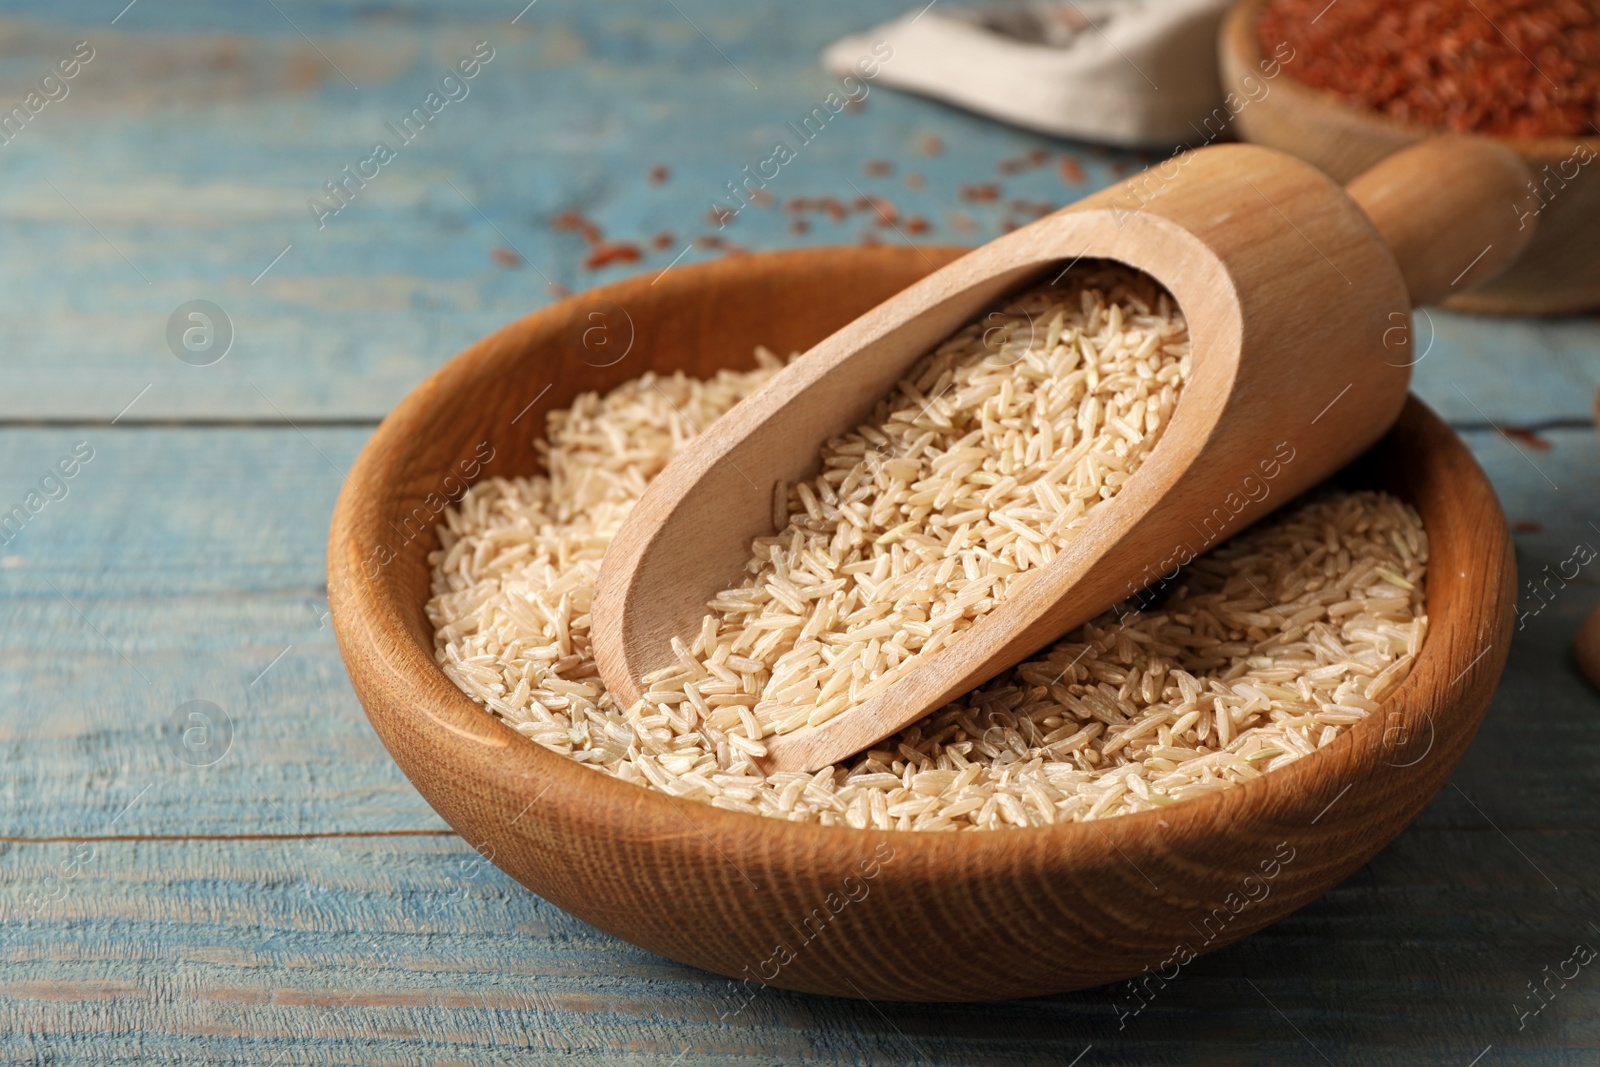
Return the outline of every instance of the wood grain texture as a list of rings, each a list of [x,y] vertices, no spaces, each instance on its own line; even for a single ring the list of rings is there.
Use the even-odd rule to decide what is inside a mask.
[[[741,366],[762,335],[805,345],[831,331],[827,317],[850,319],[932,267],[915,251],[886,249],[829,255],[776,254],[676,271],[656,287],[640,280],[608,288],[515,322],[462,354],[417,389],[376,432],[352,470],[336,510],[329,542],[329,584],[335,631],[354,687],[385,745],[436,810],[469,841],[494,850],[495,863],[546,898],[600,927],[665,955],[761,986],[888,1000],[971,1000],[1079,989],[1165,966],[1196,930],[1189,913],[1229,904],[1192,953],[1227,944],[1309,902],[1356,869],[1405,826],[1439,786],[1477,728],[1506,656],[1514,579],[1505,520],[1487,482],[1458,438],[1415,400],[1355,479],[1390,489],[1416,505],[1430,533],[1429,637],[1412,672],[1385,707],[1318,754],[1248,784],[1178,806],[1105,821],[993,833],[931,834],[856,831],[740,815],[621,783],[532,744],[474,705],[436,666],[424,610],[432,529],[398,544],[393,532],[479,441],[503,442],[511,470],[534,468],[508,421],[526,404],[554,405],[619,375],[621,363],[594,369],[573,326],[604,301],[626,310],[635,330],[634,372],[682,365],[700,372],[719,359]],[[1430,758],[1397,762],[1394,741],[1427,731]],[[1247,908],[1234,902],[1271,867],[1271,893]],[[985,961],[995,952],[1008,961],[1001,973]]]
[[[1519,152],[1534,173],[1539,187],[1522,187],[1500,207],[1501,218],[1538,220],[1538,228],[1520,261],[1499,277],[1471,291],[1449,297],[1448,306],[1471,312],[1516,315],[1567,315],[1600,306],[1600,170],[1590,165],[1600,153],[1599,136],[1584,138],[1494,138]],[[1245,139],[1298,155],[1341,181],[1347,181],[1388,155],[1435,132],[1406,126],[1383,116],[1348,105],[1336,97],[1294,80],[1292,58],[1270,78],[1254,33],[1254,19],[1266,0],[1239,0],[1224,21],[1218,50],[1224,85],[1235,95],[1238,131]],[[1464,177],[1458,170],[1439,170],[1419,178],[1443,196]]]
[[[0,551],[0,754],[0,835],[24,836],[351,833],[445,828],[382,749],[348,687],[325,614],[323,537],[340,481],[295,430],[116,429],[92,431],[100,450],[59,506],[51,505],[21,537]],[[1488,809],[1515,825],[1600,826],[1600,750],[1585,736],[1600,698],[1592,698],[1568,659],[1571,637],[1600,595],[1600,574],[1591,565],[1528,621],[1517,639],[1483,750],[1506,774],[1480,774]],[[1542,529],[1516,533],[1524,613],[1542,603],[1526,586],[1536,576],[1557,573],[1581,540],[1600,548],[1585,502],[1600,492],[1600,451],[1592,427],[1544,432],[1550,451],[1524,448],[1492,431],[1468,431],[1466,437],[1515,521],[1538,520]],[[232,756],[208,768],[192,768],[174,758],[168,719],[178,703],[206,698],[239,715]],[[81,438],[71,431],[0,429],[0,487],[14,500],[35,472]],[[367,431],[312,429],[307,436],[341,464],[353,459]],[[1513,707],[1536,707],[1537,723],[1557,732],[1540,746],[1516,741]],[[256,491],[227,510],[207,506],[242,469],[252,470]],[[156,684],[152,690],[123,662],[101,632]],[[154,787],[108,829],[117,812],[154,781]],[[132,541],[125,531],[150,529],[161,534]],[[187,518],[160,525],[174,507]],[[294,647],[262,676],[275,656]]]
[[[297,833],[443,828],[388,761],[349,696],[327,613],[323,536],[345,470],[370,432],[364,429],[90,427],[0,430],[0,511],[22,500],[49,467],[83,441],[95,450],[60,500],[51,502],[0,550],[0,755],[0,835]],[[220,709],[211,750],[184,749],[176,710],[189,700],[209,700]]]
[[[461,0],[443,11],[417,0],[375,4],[278,0],[285,14],[342,68],[353,51],[365,57],[352,91],[271,6],[141,1],[116,23],[89,0],[41,8],[27,0],[0,1],[0,89],[13,101],[81,39],[100,50],[59,106],[52,104],[1,152],[9,176],[1,192],[0,339],[7,360],[0,419],[111,419],[144,391],[123,419],[379,420],[413,385],[474,339],[554,299],[543,276],[570,290],[725,254],[689,243],[712,236],[752,251],[882,240],[974,245],[1157,162],[1157,157],[1040,137],[875,85],[860,112],[845,112],[769,185],[773,205],[747,207],[721,230],[706,217],[712,202],[836,85],[814,62],[830,39],[902,13],[899,0],[826,0],[756,16],[739,0],[699,0],[685,10],[762,89],[754,91],[672,7],[542,0],[514,26],[499,0]],[[1593,320],[1490,321],[1429,311],[1438,326],[1434,352],[1416,369],[1423,394],[1448,419],[1521,422],[1587,413],[1582,402],[1551,410],[1539,380],[1500,374],[1505,359],[1559,348],[1569,355],[1547,369],[1591,394],[1600,384],[1600,362],[1588,357],[1600,333]],[[498,51],[465,100],[453,105],[322,230],[305,203],[421,99],[449,63],[486,38]],[[173,358],[163,334],[174,308],[196,297],[220,303],[235,325],[234,351],[213,367],[190,367]],[[549,222],[566,209],[580,209],[611,238],[640,245],[642,261],[588,270],[582,237]],[[796,234],[787,202],[833,197],[848,209],[841,220],[814,209]],[[900,233],[854,203],[864,193],[896,208]],[[1046,151],[1046,165],[1000,174],[996,165]],[[510,268],[490,258],[495,247],[518,250],[527,263]],[[1083,171],[1080,184],[1064,180],[1059,164],[1068,158]],[[1487,413],[1480,417],[1451,386],[1458,382]],[[891,176],[865,173],[870,160],[891,162]],[[656,164],[669,167],[664,184],[647,179]],[[963,194],[992,184],[994,201]],[[659,250],[650,241],[665,232],[677,242]],[[946,149],[925,155],[928,134]],[[911,235],[912,217],[931,228]]]
[[[544,1064],[569,1062],[671,1067],[700,1063],[769,1067],[772,1063],[1037,1065],[1080,1063],[1322,1062],[1460,1067],[1492,1043],[1499,1061],[1551,1066],[1581,1061],[1600,1046],[1600,987],[1575,982],[1521,1032],[1511,1007],[1520,984],[1566,956],[1597,901],[1592,889],[1565,880],[1583,869],[1574,856],[1600,845],[1593,832],[1512,830],[1519,847],[1547,863],[1564,888],[1556,895],[1449,789],[1429,810],[1462,811],[1477,827],[1407,833],[1323,900],[1234,946],[1198,960],[1140,1004],[1127,985],[990,1005],[876,1005],[767,989],[747,1005],[727,980],[664,959],[607,936],[527,892],[457,839],[364,839],[328,842],[98,842],[90,853],[59,843],[0,852],[0,908],[8,934],[0,946],[0,1063]],[[1504,904],[1515,899],[1541,903],[1512,912]]]
[[[1175,177],[1137,213],[1120,210],[1134,183],[1109,189],[967,254],[827,338],[680,454],[644,494],[610,546],[595,589],[593,641],[601,677],[624,706],[641,699],[644,677],[673,663],[670,638],[692,642],[711,598],[740,579],[753,537],[770,535],[772,486],[814,478],[821,444],[857,426],[911,365],[1004,294],[1053,276],[1083,257],[1120,261],[1153,276],[1183,308],[1193,348],[1191,376],[1170,425],[1133,480],[1100,509],[1028,584],[899,679],[824,723],[765,738],[765,771],[817,771],[868,748],[1131,596],[1174,564],[1224,499],[1241,527],[1268,512],[1278,501],[1244,501],[1233,489],[1257,474],[1260,462],[1287,446],[1295,460],[1275,486],[1290,497],[1317,483],[1376,441],[1399,413],[1414,361],[1407,294],[1431,300],[1470,266],[1489,278],[1514,259],[1527,237],[1490,209],[1528,176],[1516,155],[1488,140],[1441,137],[1386,159],[1352,183],[1348,196],[1319,173],[1286,155],[1241,146],[1209,147],[1175,161]],[[1418,197],[1417,179],[1444,166],[1470,175],[1447,197]]]
[[[512,24],[525,2],[278,2],[280,7],[141,0],[117,22],[86,0],[44,10],[26,0],[0,3],[0,89],[15,100],[81,38],[99,49],[68,95],[2,148],[9,178],[0,194],[0,223],[11,268],[0,287],[0,332],[9,364],[0,417],[112,417],[151,384],[127,417],[381,418],[414,384],[467,344],[566,291],[728,254],[707,239],[749,250],[907,240],[858,198],[881,196],[904,233],[919,218],[925,243],[966,243],[1003,232],[1015,202],[1061,204],[1078,195],[1052,164],[1007,177],[998,200],[963,201],[960,188],[997,181],[996,162],[1069,147],[1090,189],[1142,164],[1134,153],[1096,154],[872,86],[862,109],[837,116],[768,187],[772,203],[748,206],[721,227],[707,216],[782,137],[840,84],[815,59],[832,38],[902,12],[899,0],[826,0],[759,13],[740,0],[615,5],[543,0]],[[452,103],[321,228],[306,203],[361,160],[478,40],[497,50],[462,101]],[[214,367],[188,367],[171,356],[164,334],[172,310],[195,297],[221,304],[236,326],[234,350]],[[591,217],[609,239],[634,245],[641,259],[591,268],[583,236],[551,221],[573,209]],[[844,213],[786,211],[790,198],[834,198]],[[932,133],[952,149],[928,156],[919,143]],[[864,173],[872,159],[893,161],[891,176]],[[314,44],[360,86],[354,90],[312,48]]]
[[[1489,283],[1520,263],[1537,231],[1537,220],[1520,220],[1503,208],[1525,192],[1534,175],[1518,154],[1494,139],[1462,136],[1439,136],[1412,144],[1385,158],[1351,180],[1345,190],[1371,220],[1399,264],[1413,306],[1427,305]],[[1441,173],[1453,176],[1443,187],[1437,180]]]
[[[1121,1013],[1138,1006],[1127,985],[993,1005],[866,1005],[768,989],[737,1018],[717,1018],[740,1003],[726,981],[640,951],[540,902],[453,837],[93,843],[96,859],[69,881],[70,843],[0,842],[0,1062],[191,1063],[624,1062],[682,1066],[697,1062],[1064,1063],[1092,1044],[1082,1063],[1305,1062],[1463,1065],[1492,1044],[1482,1063],[1570,1064],[1600,1053],[1595,985],[1575,983],[1522,1031],[1513,1009],[1527,982],[1566,957],[1599,908],[1600,700],[1573,670],[1566,644],[1600,594],[1600,579],[1589,568],[1515,633],[1503,681],[1479,735],[1445,788],[1395,842],[1329,894],[1252,937],[1193,963],[1123,1027]],[[81,511],[13,548],[28,564],[0,570],[7,611],[75,575],[96,575],[97,597],[79,604],[103,630],[170,632],[191,654],[169,666],[197,694],[237,684],[245,663],[229,651],[315,630],[278,591],[313,587],[322,563],[312,541],[332,496],[303,491],[323,462],[287,427],[236,453],[225,429],[175,430],[162,448],[153,430],[108,430],[130,492],[68,498]],[[152,741],[167,708],[114,712],[130,691],[121,663],[90,661],[100,640],[65,606],[5,624],[7,648],[23,648],[0,678],[19,683],[0,703],[6,772],[31,766],[25,809],[11,791],[2,806],[6,831],[92,837],[143,787],[131,755]],[[410,797],[414,829],[440,826],[359,720],[361,711],[340,675],[317,669],[272,705],[285,739],[273,759],[242,759],[197,791],[170,774],[110,829],[183,834],[185,797],[195,833],[269,831],[268,800],[304,820],[284,830],[367,833],[371,781]],[[207,598],[151,598],[149,572],[176,575],[215,538],[204,525],[177,524],[169,537],[118,543],[130,499],[185,500],[183,453],[258,471],[263,521],[241,523],[232,553],[232,600],[262,606],[199,628],[184,622]],[[1544,452],[1484,430],[1466,434],[1513,520],[1540,520],[1543,529],[1516,535],[1524,578],[1567,560],[1579,539],[1600,545],[1580,505],[1600,492],[1594,430],[1549,430]],[[16,473],[75,439],[58,431],[0,430],[0,470]],[[102,707],[98,721],[68,716],[54,732],[41,727],[48,705],[16,703],[23,690],[53,695],[59,708]],[[352,737],[337,746],[319,740],[331,720]],[[311,431],[312,440],[334,457],[335,431]]]
[[[321,618],[322,539],[339,481],[307,439],[343,469],[394,402],[461,346],[549,299],[537,274],[488,260],[503,238],[570,289],[664,267],[683,246],[591,273],[578,235],[547,228],[549,213],[577,205],[616,238],[714,234],[705,202],[832,86],[813,61],[822,43],[904,10],[898,0],[831,0],[754,10],[734,0],[677,3],[762,89],[753,91],[671,7],[539,0],[474,90],[359,203],[316,232],[303,200],[424,91],[456,47],[506,29],[521,2],[208,4],[201,0],[122,3],[0,1],[0,87],[12,103],[79,39],[101,49],[68,98],[1,151],[0,254],[0,500],[15,503],[64,450],[87,435],[100,455],[0,559],[0,1062],[121,1064],[704,1063],[994,1064],[1309,1063],[1566,1065],[1600,1057],[1589,971],[1520,1031],[1514,1006],[1543,968],[1565,958],[1600,908],[1600,699],[1575,673],[1568,644],[1600,592],[1588,566],[1545,607],[1525,588],[1508,666],[1478,739],[1418,821],[1357,874],[1285,920],[1191,965],[1135,1018],[1127,986],[987,1005],[870,1005],[768,989],[737,1018],[727,983],[602,934],[522,890],[455,838],[375,836],[444,830],[365,725]],[[839,122],[772,186],[776,208],[746,210],[721,234],[752,250],[901,237],[863,211],[790,234],[784,198],[874,194],[932,222],[931,239],[974,243],[1002,232],[1011,197],[1059,204],[1136,171],[1150,159],[1040,138],[875,87],[866,109]],[[1595,319],[1486,319],[1427,310],[1413,388],[1462,430],[1513,519],[1525,579],[1561,567],[1591,530],[1600,480],[1590,404],[1600,381]],[[236,693],[265,691],[249,700],[230,758],[204,771],[172,766],[163,725],[177,698],[206,697],[237,711]],[[198,296],[220,300],[240,326],[236,350],[213,368],[188,368],[171,357],[161,333],[175,303]],[[106,831],[137,839],[101,844],[62,904],[22,913],[19,903],[57,899],[71,843]],[[1549,450],[1501,437],[1487,422],[1539,426]],[[353,93],[284,19],[285,15],[362,84]],[[1002,176],[995,161],[1050,151],[1046,167]],[[411,64],[369,83],[353,56]],[[156,684],[149,690],[84,620],[103,630]],[[1083,166],[1084,184],[1064,185],[1054,165],[1066,153]],[[993,181],[998,201],[963,200],[961,186]],[[254,286],[249,283],[292,238],[296,247]],[[862,171],[876,157],[897,165],[888,179]],[[295,646],[251,691],[249,682],[289,643]],[[672,168],[664,186],[643,179],[658,161]],[[943,155],[920,154],[925,133],[944,140]],[[147,385],[152,386],[114,428],[104,425]],[[153,277],[148,287],[101,235]],[[446,176],[493,221],[464,206]]]

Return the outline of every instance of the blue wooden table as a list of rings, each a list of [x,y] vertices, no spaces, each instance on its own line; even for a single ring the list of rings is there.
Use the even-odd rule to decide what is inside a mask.
[[[376,742],[346,680],[325,615],[323,537],[344,473],[378,419],[430,370],[474,338],[568,290],[742,249],[884,241],[977,242],[1145,165],[1151,158],[1041,138],[881,88],[829,124],[753,203],[719,227],[713,205],[835,86],[815,60],[828,40],[898,13],[897,2],[823,0],[771,7],[726,0],[384,2],[255,0],[225,7],[189,0],[63,0],[50,6],[0,2],[0,120],[0,192],[0,509],[25,516],[0,534],[0,1058],[19,1063],[1083,1064],[1581,1064],[1600,1059],[1600,964],[1554,979],[1578,945],[1600,946],[1600,701],[1571,668],[1566,643],[1600,595],[1596,568],[1525,602],[1503,684],[1476,745],[1417,823],[1342,887],[1266,932],[1200,961],[1135,1015],[1115,988],[998,1005],[872,1005],[767,991],[732,1024],[717,1019],[727,983],[607,937],[534,897],[481,859],[422,802]],[[1556,572],[1580,543],[1600,545],[1599,323],[1471,319],[1432,311],[1415,388],[1466,437],[1503,496],[1525,578]],[[868,195],[894,204],[895,228],[855,204]],[[208,326],[186,318],[191,301],[213,304]]]

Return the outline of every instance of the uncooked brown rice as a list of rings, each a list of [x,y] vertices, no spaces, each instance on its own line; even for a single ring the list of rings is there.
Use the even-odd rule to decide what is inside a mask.
[[[700,714],[746,756],[765,756],[764,737],[819,724],[885,689],[929,654],[953,641],[1042,567],[1136,471],[1170,422],[1191,362],[1186,324],[1169,296],[1144,275],[1110,266],[1076,272],[1066,284],[1037,286],[996,317],[979,318],[919,361],[860,428],[824,443],[818,475],[774,492],[775,535],[755,540],[745,582],[718,595],[692,646],[676,645],[678,663],[646,679],[650,702]]]
[[[740,811],[827,824],[920,830],[987,829],[1104,817],[1173,803],[1259,776],[1329,743],[1403,679],[1424,637],[1425,533],[1411,508],[1377,493],[1325,495],[1193,562],[1183,584],[1152,610],[1102,619],[849,762],[812,774],[761,775],[752,762],[765,735],[838,697],[859,699],[938,632],[950,641],[961,627],[935,629],[928,620],[969,621],[1051,554],[1089,507],[1110,496],[1167,423],[1186,367],[1182,320],[1164,295],[1139,279],[1101,270],[1072,286],[1032,292],[1013,309],[1009,341],[969,328],[924,360],[868,427],[828,444],[821,480],[779,496],[797,525],[757,544],[765,559],[739,593],[721,595],[693,645],[676,644],[679,664],[651,678],[647,701],[620,710],[600,683],[589,645],[589,603],[601,554],[633,503],[676,450],[779,368],[766,352],[756,372],[722,372],[709,381],[647,376],[551,415],[545,476],[483,481],[444,517],[429,609],[440,665],[461,689],[531,740],[630,782]],[[799,661],[818,669],[828,660],[852,664],[809,687]],[[816,605],[849,605],[841,628]],[[1144,423],[1128,422],[1132,394],[1142,398]]]

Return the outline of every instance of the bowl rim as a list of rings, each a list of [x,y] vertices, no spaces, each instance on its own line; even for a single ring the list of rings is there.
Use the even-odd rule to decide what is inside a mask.
[[[1414,140],[1455,134],[1487,137],[1507,145],[1527,159],[1545,162],[1570,156],[1581,144],[1600,154],[1600,133],[1593,136],[1546,135],[1529,137],[1478,131],[1460,131],[1403,122],[1382,113],[1350,103],[1334,91],[1312,86],[1296,78],[1286,63],[1283,71],[1288,75],[1281,90],[1305,107],[1324,110],[1391,140]],[[1248,69],[1259,69],[1262,53],[1254,31],[1258,15],[1270,0],[1237,0],[1225,16],[1220,34],[1221,47],[1230,53]]]
[[[1371,713],[1328,746],[1260,778],[1162,808],[1096,820],[985,831],[936,832],[831,826],[731,811],[616,779],[526,739],[455,687],[434,660],[432,647],[392,639],[405,612],[422,612],[423,604],[401,604],[392,567],[380,568],[380,581],[354,579],[363,533],[379,529],[378,505],[392,489],[393,453],[459,381],[487,373],[494,359],[528,359],[526,347],[513,358],[504,353],[532,330],[573,312],[582,301],[611,300],[626,307],[629,294],[666,286],[666,296],[688,296],[736,272],[824,269],[843,255],[954,257],[966,249],[944,246],[836,246],[750,254],[678,267],[664,278],[641,274],[589,290],[534,311],[468,346],[412,390],[379,426],[357,457],[336,505],[328,545],[329,599],[338,645],[367,715],[396,762],[438,811],[433,791],[394,742],[403,733],[422,743],[436,763],[431,772],[461,770],[469,764],[503,794],[531,804],[547,794],[578,831],[630,832],[618,815],[654,814],[663,825],[678,820],[726,858],[759,841],[764,851],[858,855],[863,845],[886,839],[932,868],[954,856],[978,855],[998,863],[1045,851],[1073,856],[1144,838],[1168,838],[1169,822],[1216,828],[1232,826],[1239,815],[1259,819],[1263,809],[1288,820],[1325,810],[1343,796],[1338,783],[1377,769],[1396,710],[1406,715],[1405,728],[1435,720],[1417,698],[1423,680],[1441,669],[1453,646],[1445,643],[1437,615],[1441,584],[1430,582],[1428,592],[1429,635],[1409,675],[1382,703],[1389,713]],[[1499,633],[1512,577],[1485,603],[1467,605],[1459,621],[1474,633]],[[1465,446],[1433,412],[1411,395],[1398,423],[1445,436],[1477,468]],[[1491,488],[1478,468],[1481,487],[1500,518],[1482,548],[1486,566],[1510,555],[1510,537]],[[1479,657],[1497,676],[1505,655]],[[550,403],[567,404],[582,385]],[[371,695],[374,689],[386,689],[388,701]],[[1437,547],[1430,539],[1430,562],[1438,559]]]

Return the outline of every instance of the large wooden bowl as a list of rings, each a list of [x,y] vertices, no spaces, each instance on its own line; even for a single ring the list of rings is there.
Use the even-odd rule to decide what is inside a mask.
[[[1447,308],[1489,314],[1560,315],[1600,308],[1600,136],[1531,138],[1495,137],[1522,155],[1542,189],[1504,209],[1518,216],[1529,213],[1537,226],[1532,241],[1517,262],[1493,280],[1443,302]],[[1298,156],[1344,184],[1393,152],[1443,131],[1406,125],[1294,79],[1292,61],[1280,67],[1274,78],[1263,77],[1262,56],[1255,34],[1255,22],[1266,0],[1240,0],[1229,12],[1220,32],[1219,61],[1224,88],[1236,102],[1206,126],[1208,137],[1226,127],[1226,112],[1237,110],[1231,124],[1244,139]],[[1590,155],[1587,163],[1574,162],[1581,145]],[[1443,186],[1454,180],[1450,174],[1439,174],[1436,180]]]
[[[753,346],[802,350],[958,253],[956,249],[857,248],[802,251],[728,259],[610,285],[534,313],[473,345],[421,385],[380,425],[349,475],[329,536],[329,583],[335,629],[355,689],[383,743],[428,801],[473,846],[536,893],[602,929],[662,954],[740,980],[723,1009],[732,1012],[762,985],[871,999],[962,1000],[1053,993],[1181,966],[1189,956],[1233,942],[1307,903],[1356,870],[1407,824],[1444,781],[1476,731],[1508,652],[1514,572],[1504,517],[1480,469],[1454,434],[1415,399],[1373,454],[1345,473],[1354,483],[1385,486],[1417,505],[1430,533],[1429,636],[1411,676],[1376,714],[1316,754],[1249,784],[1163,810],[1092,823],[1020,830],[928,834],[828,828],[734,813],[620,783],[527,741],[470,701],[436,667],[426,617],[433,515],[466,478],[536,472],[532,438],[543,431],[546,412],[650,370],[707,374],[718,367],[751,365]]]

